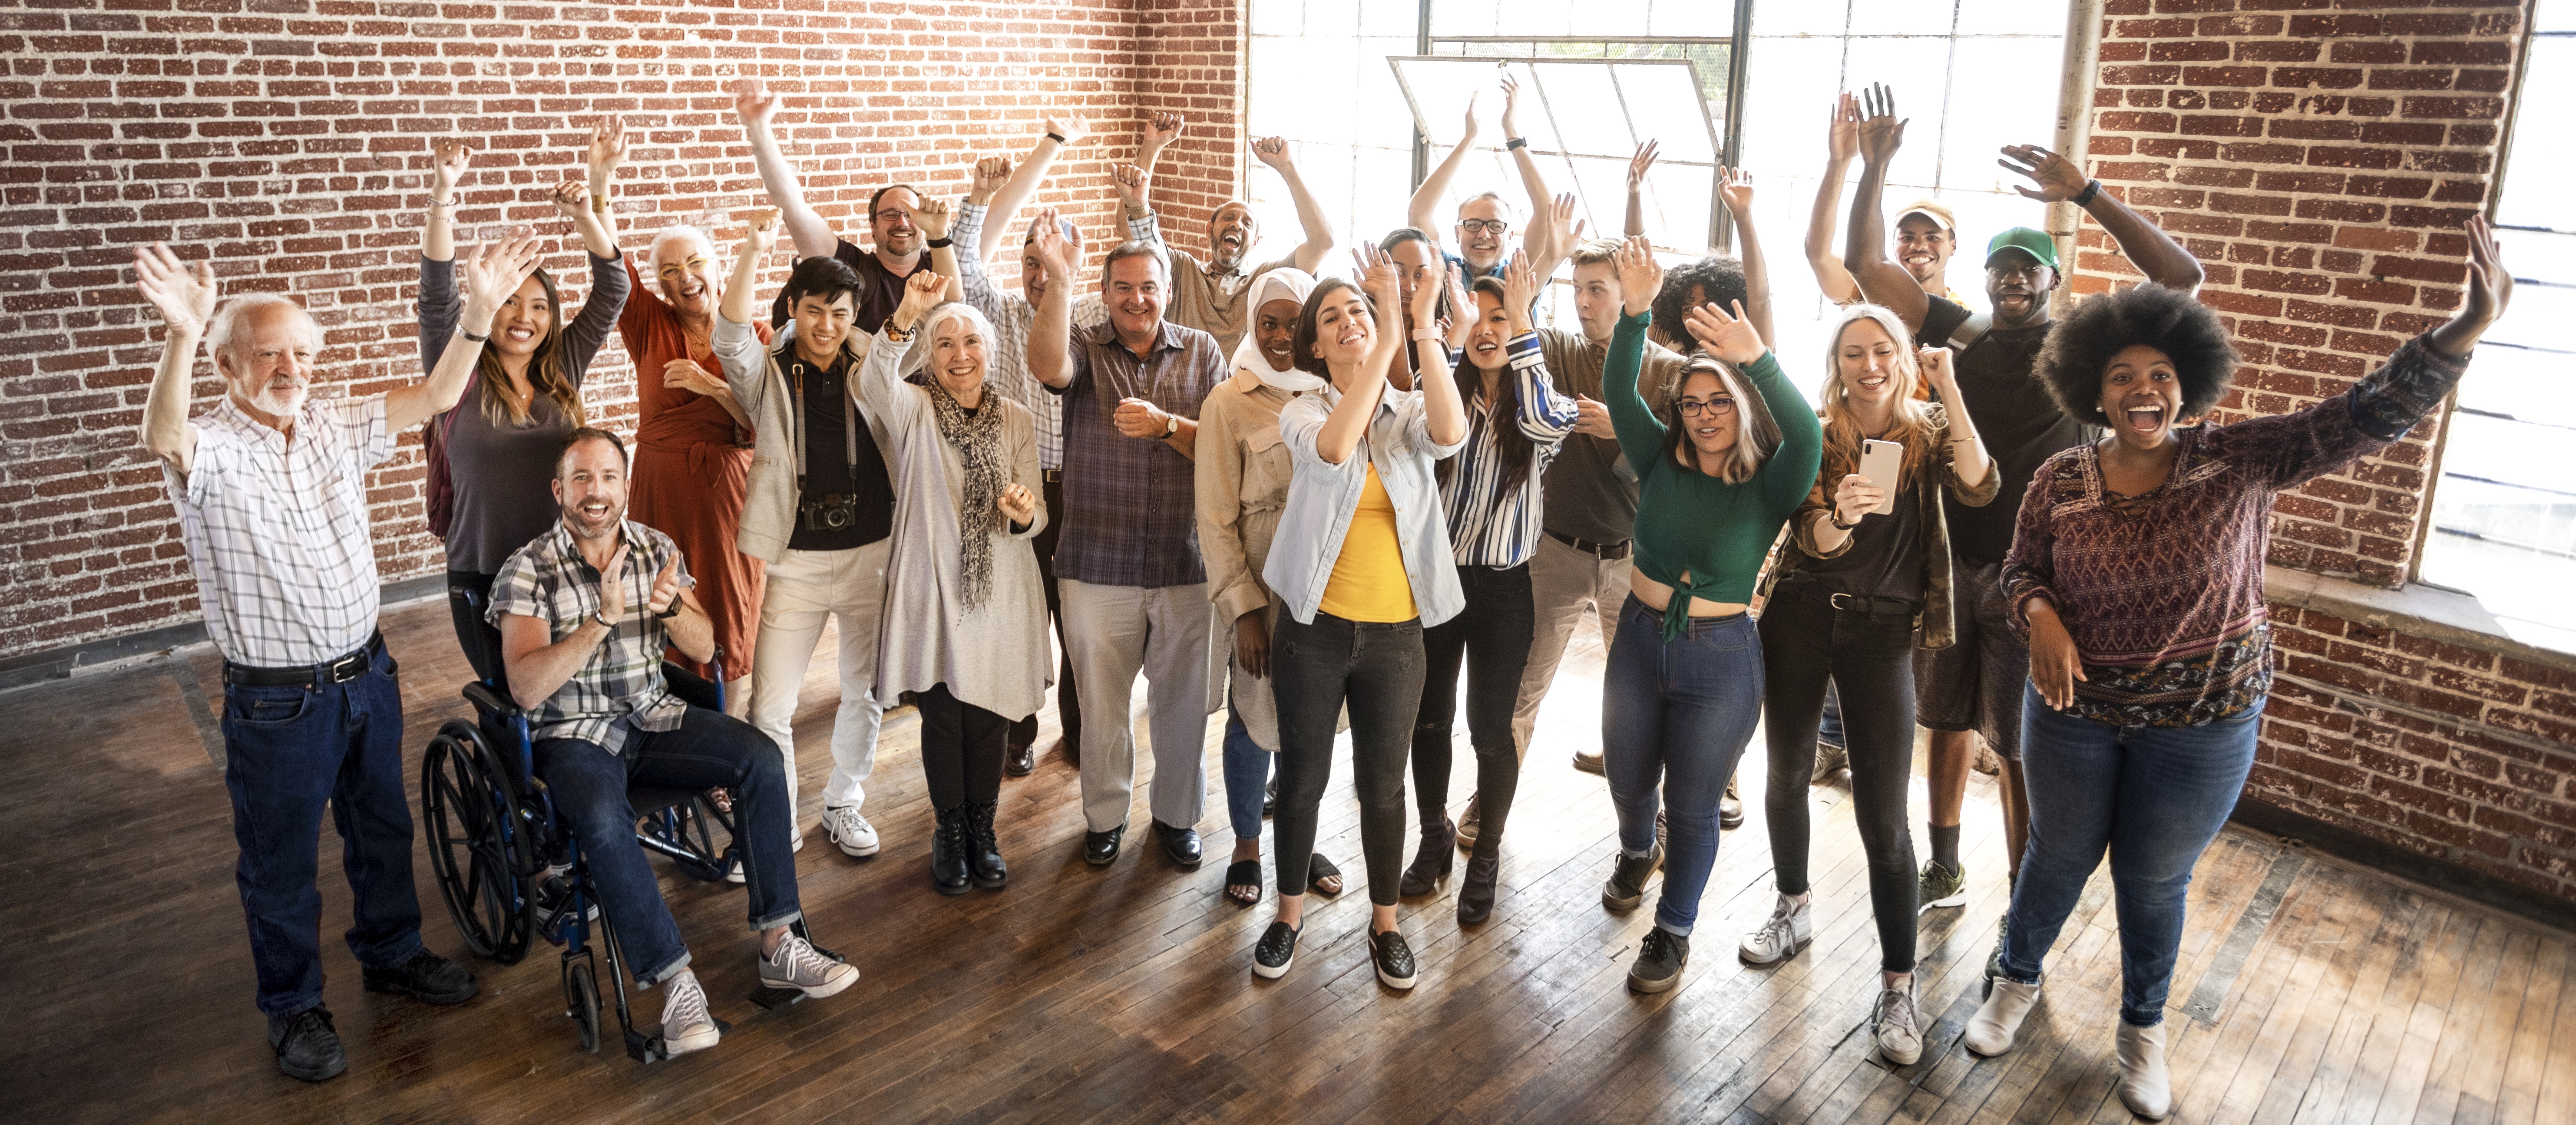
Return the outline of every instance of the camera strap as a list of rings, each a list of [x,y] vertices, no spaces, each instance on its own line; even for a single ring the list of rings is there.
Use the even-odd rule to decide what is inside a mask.
[[[805,380],[807,365],[800,360],[791,364],[791,375],[798,404],[793,437],[797,460],[799,495],[804,492],[807,473],[806,447],[807,441],[807,412],[812,406],[806,393]],[[840,399],[844,415],[845,452],[851,484],[855,487],[858,475],[858,445],[856,436],[859,422],[853,401],[845,387]]]

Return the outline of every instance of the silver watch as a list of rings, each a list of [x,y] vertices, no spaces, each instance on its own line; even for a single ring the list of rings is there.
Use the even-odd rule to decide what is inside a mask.
[[[1167,425],[1163,436],[1168,437],[1176,434],[1181,420],[1176,414],[1167,414]]]

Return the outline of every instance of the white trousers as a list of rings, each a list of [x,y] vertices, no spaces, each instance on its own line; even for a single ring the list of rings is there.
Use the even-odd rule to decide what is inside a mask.
[[[791,807],[799,788],[793,721],[798,695],[827,619],[838,618],[840,703],[830,741],[833,766],[823,795],[826,807],[859,806],[864,800],[863,784],[872,772],[885,705],[873,693],[880,623],[891,543],[890,539],[847,550],[812,552],[792,550],[768,566],[753,663],[750,722],[777,743],[785,759]]]

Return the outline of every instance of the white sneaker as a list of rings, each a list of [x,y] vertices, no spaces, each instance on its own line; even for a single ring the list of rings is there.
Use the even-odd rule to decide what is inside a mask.
[[[2172,1101],[2165,1055],[2165,1027],[2161,1023],[2151,1027],[2133,1027],[2121,1021],[2117,1035],[2116,1051],[2121,1073],[2118,1092],[2123,1103],[2137,1116],[2160,1121],[2171,1112]]]
[[[674,1056],[713,1047],[720,1039],[720,1031],[710,1014],[705,995],[693,973],[684,970],[660,983],[667,993],[662,1015],[662,1037],[668,1054]]]
[[[1965,1029],[1962,1042],[1972,1051],[1981,1056],[1993,1057],[2006,1053],[2013,1048],[2018,1028],[2039,996],[2041,985],[2024,984],[1993,977],[1988,995]]]
[[[822,816],[823,828],[834,844],[847,855],[861,858],[875,855],[881,850],[878,834],[869,821],[862,816],[857,806],[826,806]]]
[[[1812,899],[1805,903],[1795,902],[1785,895],[1779,895],[1774,912],[1762,927],[1751,933],[1740,943],[1739,956],[1744,963],[1759,965],[1772,964],[1793,956],[1812,942]]]
[[[1871,1022],[1873,1034],[1878,1050],[1889,1061],[1899,1066],[1912,1065],[1920,1059],[1922,1046],[1914,984],[1910,979],[1903,988],[1883,988],[1874,1006]]]
[[[812,998],[828,997],[842,991],[859,978],[860,972],[853,966],[824,956],[803,938],[791,932],[784,937],[775,952],[759,959],[759,977],[764,986],[783,989],[799,989]]]

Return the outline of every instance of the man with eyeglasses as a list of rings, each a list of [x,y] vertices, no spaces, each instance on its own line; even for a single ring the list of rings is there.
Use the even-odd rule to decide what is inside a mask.
[[[781,100],[758,79],[743,79],[735,85],[735,105],[766,192],[777,208],[798,258],[832,256],[851,268],[861,281],[853,323],[862,349],[900,304],[906,281],[913,272],[928,265],[924,236],[912,217],[922,204],[920,194],[909,185],[889,184],[870,194],[867,215],[873,250],[867,250],[839,236],[830,225],[803,197],[796,169],[784,158],[770,124]],[[781,301],[771,308],[771,328],[783,327],[791,318],[791,309]],[[963,291],[952,278],[946,300],[963,300]]]
[[[1502,277],[1511,249],[1507,242],[1513,226],[1502,196],[1489,190],[1466,199],[1458,205],[1454,251],[1442,249],[1448,263],[1459,266],[1468,283],[1485,276]],[[1551,198],[1541,172],[1516,124],[1517,83],[1506,69],[1499,78],[1505,102],[1500,121],[1508,151],[1530,200],[1532,220],[1522,235],[1522,248],[1541,278],[1549,277],[1560,258],[1549,253],[1554,244]],[[1436,237],[1434,211],[1475,145],[1480,129],[1471,95],[1461,139],[1419,187],[1408,202],[1407,225]]]
[[[1952,346],[1961,404],[1996,462],[2002,497],[2019,497],[2048,457],[2095,437],[2059,410],[2034,374],[2034,362],[2051,329],[2049,298],[2061,278],[2056,243],[2048,233],[2024,226],[2007,230],[1990,240],[1985,266],[1989,314],[1974,314],[1954,301],[1928,293],[1916,275],[1887,256],[1881,197],[1888,165],[1902,143],[1903,126],[1885,86],[1866,93],[1858,141],[1864,163],[1848,231],[1844,261],[1866,300],[1891,308],[1915,333],[1919,346]],[[1944,496],[1955,583],[1961,592],[1955,644],[1917,652],[1918,723],[1931,731],[1931,856],[1922,873],[1921,901],[1926,908],[1964,905],[1964,870],[1957,856],[1961,804],[1979,736],[2003,759],[2007,852],[2014,874],[2028,835],[2028,808],[2020,770],[2021,699],[2029,665],[2028,649],[2007,627],[1999,567],[2012,546],[2018,503],[1965,507]],[[2025,197],[2045,204],[2072,200],[2114,238],[2122,253],[2155,284],[2191,293],[2202,283],[2202,268],[2189,252],[2144,217],[2085,178],[2077,163],[2038,146],[2005,146],[2005,166],[2033,181],[2037,189],[2015,187]]]

